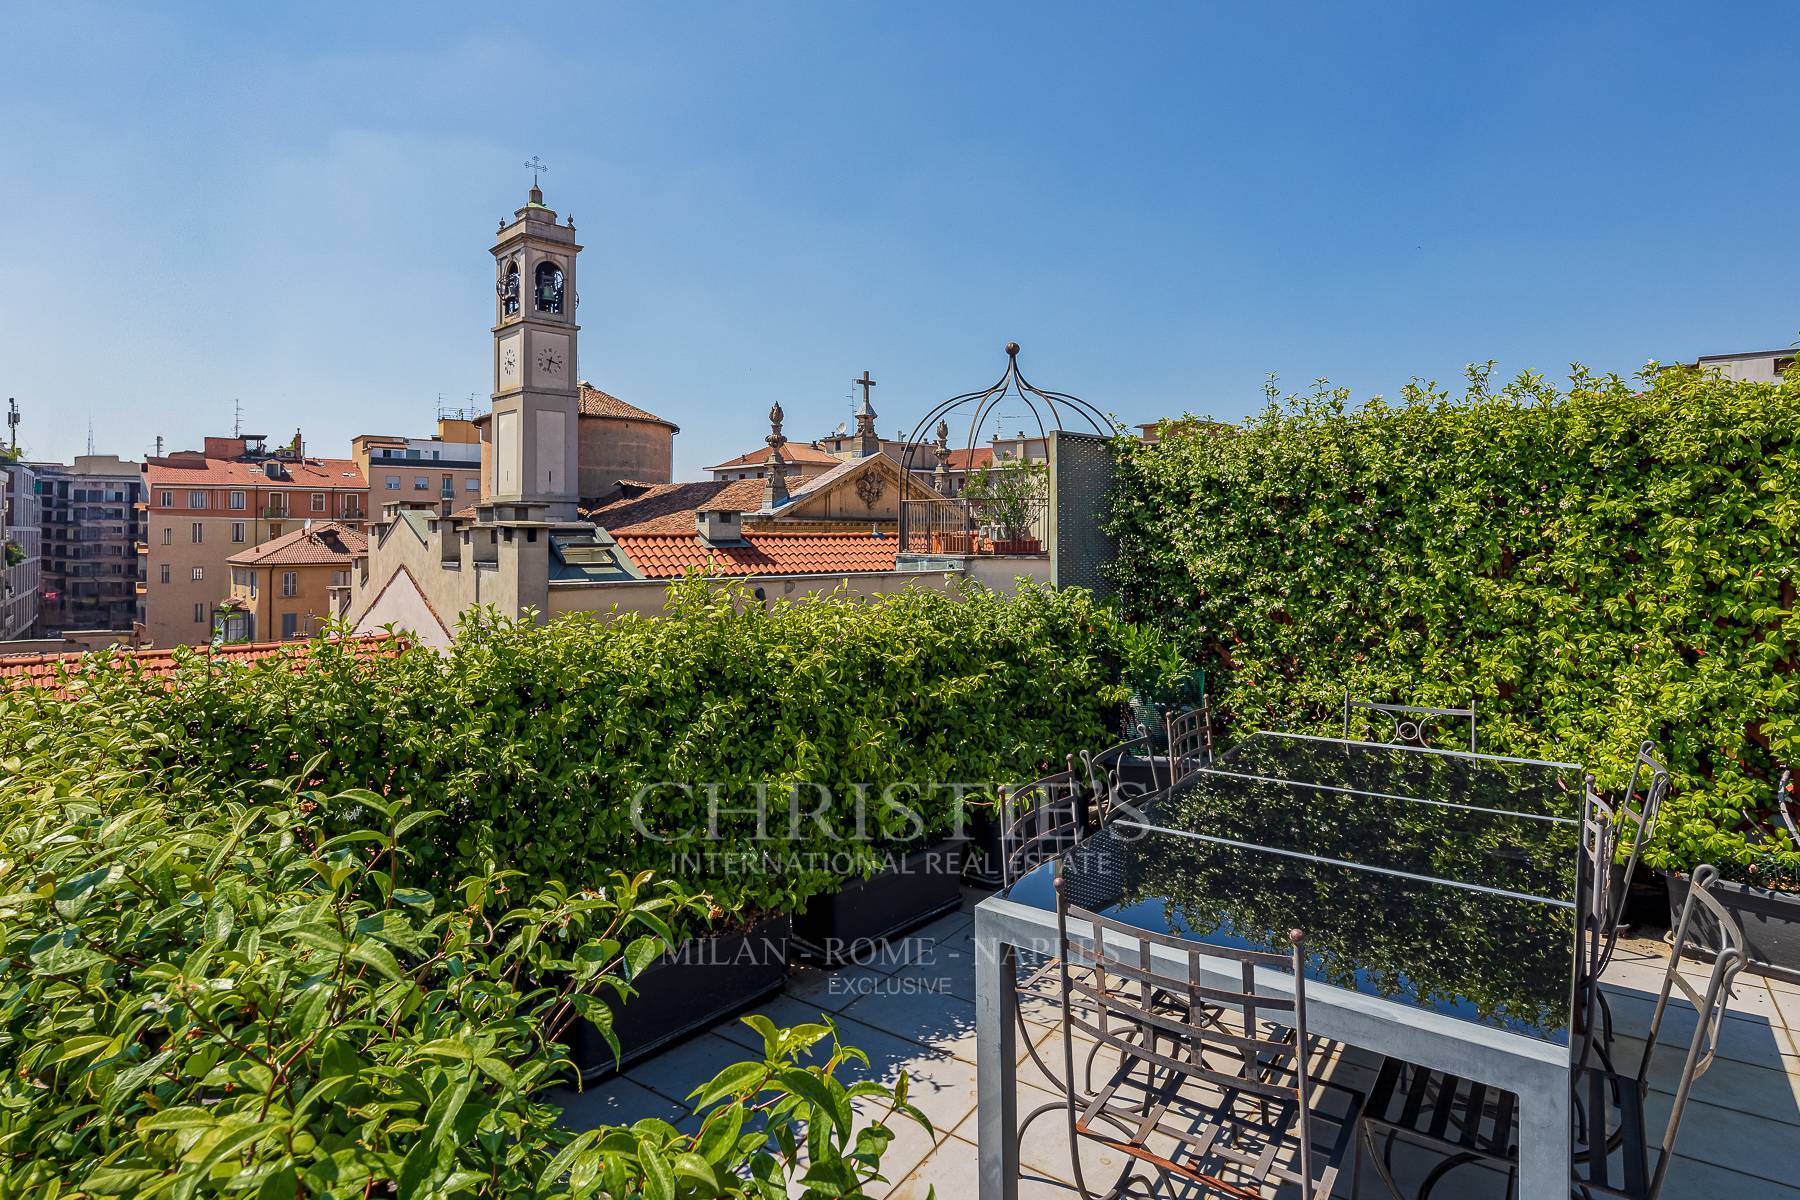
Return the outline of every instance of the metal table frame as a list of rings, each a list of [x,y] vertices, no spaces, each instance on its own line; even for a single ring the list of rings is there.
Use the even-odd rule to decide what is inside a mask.
[[[1320,1037],[1505,1089],[1519,1097],[1520,1151],[1519,1200],[1565,1200],[1570,1195],[1572,1048],[1308,979],[1307,1000],[1309,1030]],[[978,904],[974,916],[977,1004],[979,1200],[1017,1200],[1019,1167],[1017,1148],[1017,955],[1021,949],[1052,957],[1058,953],[1056,913],[994,895]],[[1216,958],[1217,970],[1205,982],[1228,991],[1238,987],[1237,964]],[[1580,765],[1445,751],[1420,751],[1462,758],[1489,759],[1580,770]],[[1186,958],[1160,949],[1153,960],[1175,978],[1186,974]],[[1283,976],[1270,974],[1266,986],[1273,995],[1292,988]],[[1077,922],[1071,931],[1088,932]]]

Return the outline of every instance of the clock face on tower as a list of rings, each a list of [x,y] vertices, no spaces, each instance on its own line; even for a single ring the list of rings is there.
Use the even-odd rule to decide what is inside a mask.
[[[509,377],[515,375],[517,370],[517,356],[515,347],[508,345],[504,352],[502,362],[503,372]]]
[[[539,371],[544,375],[550,377],[557,377],[561,375],[564,367],[563,354],[554,348],[546,347],[538,351],[536,360]]]

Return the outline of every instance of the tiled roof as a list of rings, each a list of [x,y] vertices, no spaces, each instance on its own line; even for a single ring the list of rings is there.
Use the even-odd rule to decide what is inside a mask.
[[[625,532],[694,535],[694,512],[704,509],[722,509],[743,512],[760,510],[765,483],[761,479],[677,483],[657,485],[637,496],[620,499],[582,512],[584,517],[615,535]]]
[[[114,670],[134,670],[149,678],[173,675],[180,661],[195,657],[214,663],[249,664],[272,658],[287,658],[295,671],[303,670],[311,658],[311,646],[307,641],[244,644],[219,648],[185,647],[162,649],[119,650],[89,654],[77,653],[0,657],[0,690],[14,690],[29,687],[46,688],[63,695],[70,691],[66,684],[69,675],[78,675],[84,667],[104,662]],[[370,635],[352,639],[359,659],[394,657],[406,647],[406,642],[383,635]]]
[[[584,380],[578,386],[577,404],[579,416],[607,417],[650,422],[664,425],[679,433],[679,427],[672,422],[648,412],[599,389]]]
[[[779,454],[782,462],[791,464],[824,465],[834,466],[844,460],[806,443],[789,443],[782,446]],[[767,461],[769,451],[766,446],[721,463],[706,469],[715,471],[744,466],[760,466]]]
[[[367,554],[367,536],[360,531],[337,522],[327,522],[300,529],[230,556],[228,562],[239,565],[293,565],[330,564],[348,566],[352,556]]]
[[[949,450],[946,465],[952,470],[978,469],[991,465],[994,458],[992,446]]]
[[[897,539],[864,533],[816,533],[748,531],[742,543],[710,545],[691,532],[685,535],[642,533],[613,534],[617,543],[647,579],[674,578],[693,568],[728,576],[856,573],[893,571],[896,564]]]
[[[281,460],[287,477],[278,479],[267,476],[262,462],[210,459],[196,460],[194,465],[171,465],[166,462],[150,462],[145,469],[148,488],[174,488],[211,485],[258,485],[266,487],[318,487],[364,489],[367,483],[354,460],[309,458],[302,460]]]

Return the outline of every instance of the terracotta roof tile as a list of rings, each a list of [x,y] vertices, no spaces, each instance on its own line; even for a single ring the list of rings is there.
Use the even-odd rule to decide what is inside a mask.
[[[607,417],[656,423],[664,425],[678,432],[679,428],[674,423],[635,406],[597,388],[585,381],[581,381],[578,388],[577,405],[579,415],[586,416]]]
[[[979,469],[991,465],[994,459],[992,446],[949,450],[946,465],[953,470]]]
[[[311,643],[298,641],[243,644],[218,648],[194,647],[0,657],[0,690],[14,690],[30,687],[44,688],[66,696],[71,690],[66,684],[85,668],[105,662],[113,670],[135,671],[148,678],[172,676],[181,661],[198,658],[215,663],[249,664],[273,658],[287,658],[295,671],[303,670],[311,659]],[[367,660],[397,656],[406,646],[405,641],[381,635],[369,635],[353,639],[358,657]]]
[[[816,533],[747,531],[741,544],[710,545],[691,532],[684,536],[640,532],[614,535],[619,546],[647,578],[675,578],[696,567],[712,574],[731,576],[854,573],[893,571],[896,564],[896,539],[864,533]]]
[[[267,475],[262,461],[248,462],[226,459],[195,459],[193,466],[151,461],[145,467],[147,488],[238,484],[271,487],[308,487],[364,489],[368,485],[354,460],[309,458],[304,460],[281,460],[287,476],[276,480]]]
[[[787,443],[779,451],[781,462],[793,464],[837,466],[843,460],[831,454],[805,443]],[[767,461],[769,451],[766,446],[708,468],[713,471],[745,466],[760,466]]]
[[[622,532],[672,534],[694,536],[694,513],[702,509],[721,509],[743,512],[761,509],[765,481],[754,479],[744,480],[693,482],[656,485],[640,495],[617,500],[583,511],[583,516],[616,536]]]
[[[230,556],[228,562],[239,565],[284,565],[339,564],[348,566],[353,556],[367,554],[367,536],[361,531],[337,522],[327,522],[300,529]]]

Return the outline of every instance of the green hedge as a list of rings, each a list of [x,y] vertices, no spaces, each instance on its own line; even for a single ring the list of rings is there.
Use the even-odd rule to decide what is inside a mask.
[[[73,698],[0,697],[0,749],[48,740],[69,756],[204,769],[224,778],[284,778],[305,768],[316,787],[404,796],[444,814],[415,830],[412,849],[422,869],[441,881],[495,866],[578,887],[613,870],[674,872],[734,915],[793,910],[849,873],[874,869],[887,845],[951,829],[958,815],[953,784],[990,791],[994,783],[1027,778],[1068,751],[1105,744],[1123,693],[1119,683],[1126,634],[1116,615],[1081,592],[1028,587],[1012,597],[973,588],[960,598],[922,590],[868,600],[815,599],[764,607],[736,589],[694,579],[675,589],[665,614],[600,621],[576,614],[542,627],[490,617],[472,622],[445,655],[419,649],[371,662],[338,643],[315,643],[311,666],[295,673],[280,659],[246,667],[211,667],[196,657],[165,687],[90,660]],[[791,838],[785,797],[796,787],[809,815],[829,790],[828,828],[808,817]],[[919,800],[928,825],[921,829],[881,799]],[[751,810],[765,790],[779,815],[760,831]],[[866,818],[859,837],[855,811],[860,788]],[[647,786],[640,820],[632,803]]]
[[[566,1066],[559,1040],[576,1013],[609,1030],[611,1006],[631,995],[630,979],[670,945],[672,919],[694,903],[666,885],[612,874],[581,891],[498,872],[471,876],[438,893],[414,886],[408,833],[427,813],[368,793],[332,796],[186,771],[65,761],[45,739],[0,759],[0,1133],[0,1196],[243,1197],[352,1196],[810,1198],[863,1194],[898,1121],[924,1118],[905,1103],[905,1077],[892,1088],[840,1078],[868,1065],[824,1023],[779,1030],[755,1016],[763,1050],[694,1089],[695,1120],[680,1131],[660,1119],[575,1132],[546,1094]],[[363,830],[335,836],[321,817],[348,804],[366,812]]]
[[[1400,402],[1353,405],[1341,390],[1276,401],[1241,427],[1179,422],[1156,447],[1120,442],[1121,471],[1108,522],[1120,545],[1115,571],[1127,616],[1158,626],[1213,678],[1225,715],[1239,726],[1333,727],[1346,689],[1364,698],[1455,705],[1476,698],[1485,749],[1587,762],[1603,788],[1619,786],[1639,740],[1651,737],[1668,757],[1675,785],[1653,859],[1662,866],[1714,861],[1743,874],[1766,859],[1800,862],[1790,844],[1773,851],[1744,836],[1741,812],[1768,808],[1778,764],[1800,750],[1800,691],[1791,611],[1800,538],[1800,374],[1777,384],[1738,383],[1684,368],[1648,375],[1641,386],[1577,371],[1564,391],[1528,375],[1499,388],[1480,367],[1459,399],[1431,386],[1409,386]]]

